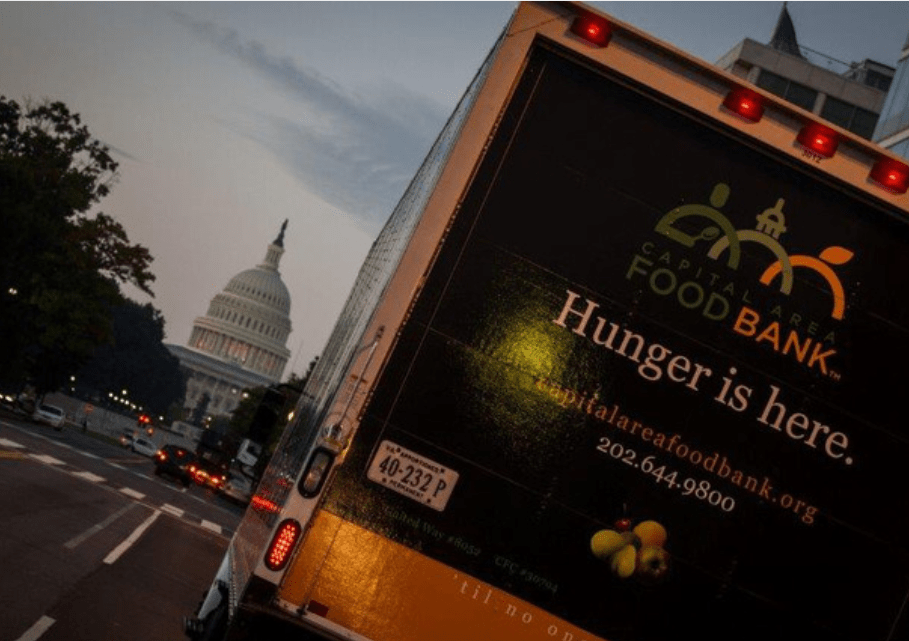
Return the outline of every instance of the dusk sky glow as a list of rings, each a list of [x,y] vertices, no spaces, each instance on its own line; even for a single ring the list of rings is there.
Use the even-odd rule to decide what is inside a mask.
[[[154,258],[153,304],[165,314],[167,342],[186,344],[194,319],[205,314],[210,300],[239,272],[261,263],[284,218],[289,220],[280,272],[291,294],[293,331],[287,345],[293,354],[284,375],[301,371],[322,349],[369,246],[515,7],[511,2],[70,3],[0,2],[0,94],[15,100],[62,100],[113,153],[119,164],[119,181],[99,208],[122,223],[132,241],[148,247]],[[605,2],[592,5],[712,63],[746,37],[766,44],[780,13],[781,2]],[[868,58],[894,67],[909,32],[909,2],[789,2],[800,44],[847,63]],[[149,299],[128,288],[124,293],[143,303]]]

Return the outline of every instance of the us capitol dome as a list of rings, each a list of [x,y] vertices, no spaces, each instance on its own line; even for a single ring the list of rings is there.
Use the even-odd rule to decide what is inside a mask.
[[[206,415],[228,415],[239,402],[243,388],[268,386],[279,382],[290,356],[286,343],[291,331],[290,310],[290,296],[278,270],[280,259],[284,252],[283,242],[287,224],[285,219],[278,237],[268,246],[263,263],[234,275],[222,291],[211,299],[206,315],[195,319],[187,346],[167,345],[168,349],[178,358],[187,380],[184,402],[185,409],[193,410],[207,401]]]

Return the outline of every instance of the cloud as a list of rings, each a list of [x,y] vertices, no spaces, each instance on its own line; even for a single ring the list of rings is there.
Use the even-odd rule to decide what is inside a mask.
[[[301,106],[300,117],[293,120],[270,113],[254,114],[258,125],[222,123],[268,150],[310,191],[325,201],[352,215],[362,227],[371,233],[378,231],[418,167],[443,123],[446,114],[440,105],[393,84],[387,84],[367,97],[347,90],[314,70],[299,65],[289,58],[276,56],[256,41],[244,41],[236,31],[197,20],[181,12],[171,12],[173,19],[190,30],[196,37],[255,72]]]

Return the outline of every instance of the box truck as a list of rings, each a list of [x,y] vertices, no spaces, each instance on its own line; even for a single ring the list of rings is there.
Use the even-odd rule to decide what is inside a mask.
[[[588,641],[797,639],[871,641],[909,638],[909,484],[904,477],[909,450],[901,371],[909,358],[907,182],[909,169],[899,158],[836,126],[588,6],[571,3],[523,3],[518,7],[371,249],[340,317],[212,584],[185,628],[193,638],[406,641]]]

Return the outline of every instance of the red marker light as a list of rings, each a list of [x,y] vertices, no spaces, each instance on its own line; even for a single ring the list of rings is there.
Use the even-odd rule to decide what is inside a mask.
[[[275,503],[263,497],[257,495],[252,498],[251,504],[253,508],[262,511],[272,513],[277,513],[281,508]]]
[[[797,137],[797,142],[801,145],[825,158],[829,158],[833,156],[837,149],[839,141],[838,135],[832,130],[824,126],[817,123],[807,123],[800,131]]]
[[[731,91],[727,95],[722,104],[726,109],[746,120],[750,122],[757,122],[762,118],[764,111],[763,102],[760,96],[753,92],[743,88],[736,88]]]
[[[296,520],[289,519],[282,522],[278,527],[267,550],[264,562],[267,568],[273,571],[278,571],[284,568],[289,560],[294,547],[302,530],[301,526]]]
[[[589,42],[595,45],[602,47],[607,46],[611,38],[612,33],[609,25],[607,21],[597,16],[590,14],[583,14],[576,17],[571,26],[571,32]]]
[[[902,194],[909,190],[909,166],[898,161],[888,158],[880,158],[875,164],[872,169],[869,176],[870,179],[888,191],[897,194]]]

